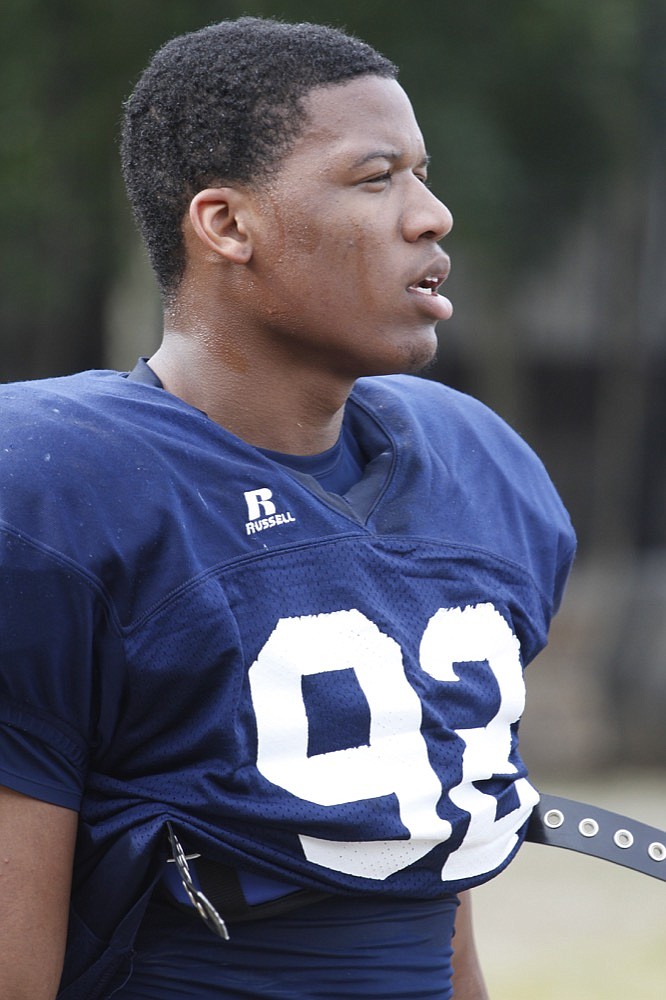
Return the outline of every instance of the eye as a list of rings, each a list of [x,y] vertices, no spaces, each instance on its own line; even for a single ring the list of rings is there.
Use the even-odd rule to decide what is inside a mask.
[[[378,188],[384,187],[388,183],[391,181],[391,171],[386,171],[372,177],[364,179],[361,183],[365,186],[370,186]]]

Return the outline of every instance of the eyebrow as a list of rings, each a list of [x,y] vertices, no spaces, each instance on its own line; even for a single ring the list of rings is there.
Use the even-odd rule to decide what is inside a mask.
[[[383,159],[393,162],[401,160],[404,154],[397,150],[393,149],[388,149],[384,150],[376,150],[364,155],[355,161],[352,165],[356,169],[376,159]],[[430,156],[427,153],[417,165],[419,167],[427,167],[430,162]]]

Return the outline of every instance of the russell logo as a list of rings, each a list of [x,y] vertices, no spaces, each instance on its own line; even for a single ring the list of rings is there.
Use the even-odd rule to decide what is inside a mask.
[[[289,511],[278,513],[272,498],[272,491],[265,487],[253,490],[245,492],[244,495],[247,507],[248,520],[245,526],[247,535],[251,535],[279,525],[285,525],[297,521]]]

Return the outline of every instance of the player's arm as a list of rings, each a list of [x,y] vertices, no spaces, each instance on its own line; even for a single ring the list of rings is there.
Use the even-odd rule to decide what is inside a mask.
[[[470,893],[464,891],[460,896],[460,905],[457,912],[455,927],[453,963],[453,992],[454,1000],[490,1000],[480,967],[473,930]]]
[[[61,976],[67,929],[72,866],[78,818],[74,811],[34,799],[0,786],[0,997],[15,1000],[53,1000],[57,992]]]

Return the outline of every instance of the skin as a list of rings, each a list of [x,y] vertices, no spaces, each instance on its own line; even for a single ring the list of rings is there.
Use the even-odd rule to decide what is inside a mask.
[[[460,894],[460,904],[456,917],[456,931],[454,939],[453,972],[453,990],[454,1000],[489,1000],[479,961],[473,930],[471,895],[469,891]]]
[[[419,371],[436,352],[435,323],[452,315],[446,298],[407,290],[427,274],[445,279],[450,261],[438,244],[452,226],[451,214],[426,186],[427,160],[423,139],[407,96],[396,81],[367,76],[345,84],[315,89],[306,100],[307,124],[275,175],[255,188],[241,186],[202,190],[193,200],[183,226],[188,263],[177,300],[165,317],[164,342],[150,363],[167,388],[251,444],[304,455],[325,450],[337,441],[346,399],[356,379],[364,375]]]
[[[416,291],[413,286],[430,274],[438,284],[447,276],[450,262],[438,243],[453,226],[450,212],[426,187],[427,158],[423,139],[407,96],[395,81],[365,76],[349,83],[313,90],[304,102],[306,119],[302,133],[276,172],[261,184],[206,189],[195,196],[183,224],[187,263],[183,280],[165,316],[163,343],[149,363],[169,390],[252,444],[288,453],[313,454],[333,446],[339,434],[345,403],[358,376],[418,371],[435,357],[437,321],[448,319],[453,309],[445,297]],[[54,1000],[62,968],[77,820],[74,812],[0,788],[0,996],[9,1000]],[[487,1000],[475,951],[468,896],[464,894],[456,923],[454,988],[456,1000]]]
[[[72,867],[78,815],[73,811],[33,799],[0,786],[0,996],[6,1000],[51,1000],[55,997],[62,970],[68,917]]]

